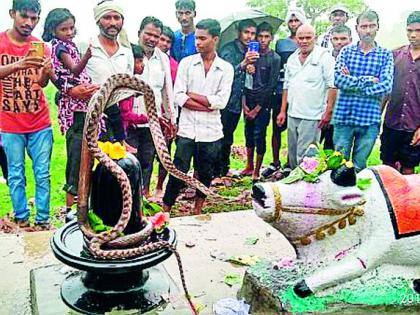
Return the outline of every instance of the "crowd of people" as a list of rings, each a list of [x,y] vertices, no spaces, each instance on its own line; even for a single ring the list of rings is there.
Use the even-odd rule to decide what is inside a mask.
[[[56,97],[60,130],[66,139],[67,159],[64,190],[67,194],[66,207],[69,212],[77,195],[83,131],[89,100],[110,75],[123,73],[135,75],[146,82],[154,92],[156,109],[169,150],[175,143],[174,166],[183,172],[189,172],[192,162],[196,177],[206,186],[219,184],[222,177],[231,176],[230,158],[234,135],[242,114],[244,118],[247,162],[241,176],[251,176],[254,181],[269,177],[283,168],[284,176],[301,163],[305,151],[310,144],[322,142],[323,148],[343,152],[345,159],[353,162],[357,171],[364,169],[381,129],[381,115],[385,111],[381,140],[381,158],[384,164],[391,165],[405,174],[412,174],[420,159],[420,11],[414,11],[407,17],[407,36],[410,43],[392,51],[382,47],[374,40],[379,28],[379,15],[371,10],[359,13],[356,23],[357,41],[347,23],[351,12],[341,4],[330,10],[330,26],[324,34],[317,36],[314,27],[309,24],[302,10],[295,8],[288,11],[285,22],[291,34],[272,43],[276,31],[267,21],[257,25],[252,19],[237,21],[238,35],[236,39],[220,47],[221,26],[216,19],[204,19],[195,24],[196,8],[194,0],[177,0],[174,10],[181,29],[174,32],[156,17],[148,16],[141,21],[136,44],[131,44],[124,29],[124,11],[111,0],[103,0],[94,7],[94,18],[98,27],[98,35],[82,51],[74,42],[77,18],[67,9],[57,8],[48,13],[44,26],[43,43],[31,34],[40,19],[41,6],[38,0],[13,0],[10,15],[13,21],[13,27],[0,33],[0,128],[1,134],[0,161],[10,192],[16,222],[22,227],[29,226],[29,211],[25,190],[25,151],[32,160],[36,186],[35,200],[36,208],[35,226],[48,229],[50,209],[50,167],[53,138],[49,108],[43,89],[51,80],[58,90]],[[107,108],[102,119],[100,139],[122,144],[127,152],[135,154],[141,165],[144,197],[162,201],[165,211],[170,211],[184,184],[170,175],[165,188],[166,170],[160,165],[155,196],[149,190],[156,154],[143,97],[121,94],[113,105]],[[261,172],[266,146],[266,134],[271,120],[272,124],[272,163]],[[287,130],[287,164],[280,165],[281,133]],[[205,201],[205,196],[197,190],[194,211],[199,215]],[[256,41],[259,49],[250,49]]]

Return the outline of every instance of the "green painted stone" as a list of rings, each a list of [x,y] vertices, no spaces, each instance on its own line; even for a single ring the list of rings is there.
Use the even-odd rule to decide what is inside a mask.
[[[413,314],[420,313],[420,296],[412,288],[412,282],[406,279],[389,277],[381,277],[374,272],[352,281],[347,282],[338,289],[332,289],[326,290],[304,299],[300,298],[294,294],[293,287],[308,271],[302,262],[296,262],[293,266],[276,270],[270,262],[263,261],[249,268],[246,273],[242,287],[238,295],[252,305],[253,312],[257,313],[272,314],[285,312],[296,313],[355,313],[388,313]]]

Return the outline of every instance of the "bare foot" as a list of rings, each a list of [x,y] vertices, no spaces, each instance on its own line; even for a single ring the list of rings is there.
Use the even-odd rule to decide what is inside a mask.
[[[250,176],[252,175],[254,170],[252,169],[247,168],[243,170],[240,174],[243,176]]]

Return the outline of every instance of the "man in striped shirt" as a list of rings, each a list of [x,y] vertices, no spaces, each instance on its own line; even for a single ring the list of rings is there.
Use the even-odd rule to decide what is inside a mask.
[[[391,92],[393,81],[393,57],[391,51],[378,46],[374,40],[379,27],[379,18],[376,12],[370,10],[358,15],[356,29],[360,39],[357,45],[350,45],[343,48],[337,60],[335,70],[335,85],[340,91],[333,118],[335,149],[343,153],[346,159],[350,161],[350,153],[353,152],[352,159],[357,171],[364,169],[368,158],[372,150],[379,132],[381,117],[381,103],[383,98]]]

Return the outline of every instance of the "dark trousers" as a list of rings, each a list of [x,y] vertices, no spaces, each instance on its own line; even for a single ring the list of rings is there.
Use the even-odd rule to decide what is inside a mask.
[[[3,146],[0,145],[0,166],[2,170],[3,176],[6,180],[7,181],[8,176],[7,159]]]
[[[154,144],[150,130],[148,127],[144,127],[136,128],[138,127],[129,126],[127,134],[127,141],[129,144],[137,149],[136,157],[137,157],[140,163],[142,171],[143,179],[143,187],[149,187],[150,183],[151,176],[153,169],[153,164],[156,152]]]
[[[266,108],[263,107],[256,116],[253,120],[245,119],[245,133],[246,147],[252,148],[256,147],[256,151],[258,155],[263,155],[266,151],[266,137],[267,127],[269,123],[270,119],[270,111]]]
[[[66,171],[66,182],[64,186],[63,190],[74,195],[74,196],[78,194],[78,187],[80,167],[81,157],[81,153],[83,136],[84,124],[86,116],[86,113],[82,112],[74,112],[73,125],[67,130],[66,135],[66,150],[67,154]]]
[[[221,140],[221,145],[220,158],[215,161],[214,172],[214,177],[225,176],[229,171],[230,165],[230,161],[231,147],[233,143],[234,139],[234,133],[236,129],[240,119],[242,113],[234,113],[226,109],[221,112],[221,120],[223,127],[223,133],[224,137]]]
[[[104,118],[107,131],[105,134],[101,134],[100,137],[101,141],[122,141],[126,138],[124,128],[122,123],[121,114],[119,106],[116,104],[105,109],[104,114],[106,115],[105,120]]]
[[[322,129],[321,134],[320,142],[322,143],[324,141],[323,149],[326,150],[334,150],[333,135],[333,125],[331,125],[326,128]]]
[[[192,158],[194,157],[196,161],[196,170],[198,174],[198,178],[205,186],[209,187],[213,176],[215,160],[219,157],[221,145],[221,141],[220,140],[213,142],[195,142],[195,140],[182,137],[178,137],[176,141],[177,145],[174,160],[174,164],[177,169],[185,173],[189,171]],[[174,205],[175,202],[180,190],[186,185],[181,181],[170,175],[163,200],[166,205],[170,206]],[[197,190],[197,197],[202,198],[207,196]]]

